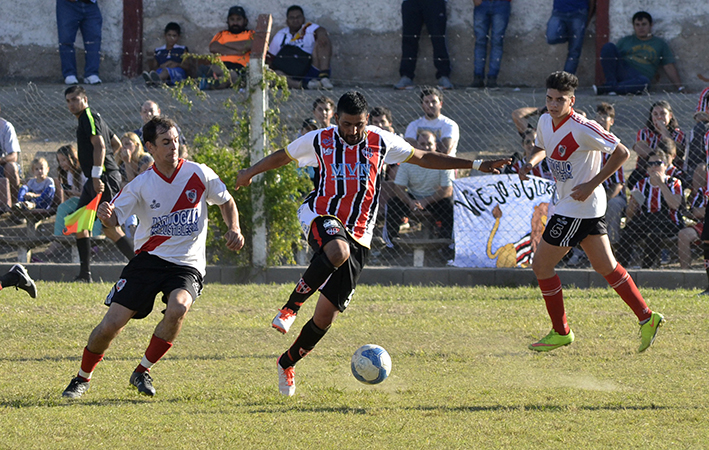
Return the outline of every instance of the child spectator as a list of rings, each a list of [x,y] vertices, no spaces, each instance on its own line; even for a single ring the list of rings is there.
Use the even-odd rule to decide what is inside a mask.
[[[174,22],[170,22],[165,26],[164,33],[165,45],[156,48],[154,52],[154,59],[149,61],[150,72],[143,72],[143,77],[148,84],[153,84],[158,85],[165,83],[172,85],[187,78],[186,72],[182,65],[183,54],[190,52],[186,46],[177,44],[181,35],[181,29],[180,25]]]
[[[49,167],[47,159],[40,157],[32,160],[32,171],[34,178],[29,179],[26,184],[22,185],[19,190],[17,201],[19,202],[14,205],[14,208],[22,210],[41,209],[49,209],[53,202],[55,191],[55,187],[53,179],[48,177]]]
[[[333,100],[326,96],[322,96],[315,99],[313,103],[313,116],[318,124],[318,128],[326,128],[330,126],[335,112],[335,104]]]
[[[536,130],[533,128],[527,128],[522,135],[522,147],[524,152],[524,156],[522,159],[518,159],[515,163],[507,167],[505,171],[507,173],[518,173],[522,167],[526,165],[534,150],[535,145],[534,144],[536,137]],[[541,163],[534,167],[528,174],[549,180],[554,180],[553,174],[549,168],[545,158]]]

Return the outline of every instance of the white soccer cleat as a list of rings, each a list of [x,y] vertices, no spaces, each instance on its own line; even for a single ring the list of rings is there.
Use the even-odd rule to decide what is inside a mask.
[[[293,311],[289,308],[282,308],[275,317],[272,322],[272,327],[274,328],[283,334],[287,333],[294,322],[296,318],[297,313]]]
[[[279,378],[279,388],[280,394],[287,396],[293,396],[295,393],[295,384],[294,377],[295,373],[294,366],[284,369],[280,365],[277,359],[277,367]]]

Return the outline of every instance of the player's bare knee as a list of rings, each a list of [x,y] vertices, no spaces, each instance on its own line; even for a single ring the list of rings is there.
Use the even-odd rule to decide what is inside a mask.
[[[349,245],[347,242],[337,239],[339,240],[334,240],[328,243],[324,248],[325,253],[332,264],[336,267],[340,267],[350,256],[350,250]]]

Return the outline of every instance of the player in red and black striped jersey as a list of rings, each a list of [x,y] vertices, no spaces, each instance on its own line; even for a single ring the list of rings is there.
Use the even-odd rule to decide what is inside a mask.
[[[303,232],[315,254],[296,286],[288,301],[273,321],[272,326],[284,334],[290,328],[301,305],[317,290],[321,292],[313,316],[305,325],[293,345],[278,359],[279,391],[286,396],[295,393],[294,364],[310,352],[324,335],[339,313],[345,310],[350,301],[368,254],[376,217],[383,173],[384,164],[405,162],[432,169],[456,169],[471,168],[490,173],[499,173],[499,168],[510,163],[509,159],[487,161],[462,159],[435,152],[426,152],[415,149],[401,137],[368,124],[368,109],[366,100],[360,92],[349,91],[339,99],[335,116],[336,126],[310,132],[239,173],[236,182],[236,189],[249,185],[254,176],[296,161],[299,166],[313,166],[319,174],[317,187],[307,196],[298,213]]]

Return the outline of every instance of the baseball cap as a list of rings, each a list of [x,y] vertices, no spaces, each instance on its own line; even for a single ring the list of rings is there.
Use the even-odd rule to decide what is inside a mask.
[[[246,16],[244,8],[240,6],[233,6],[229,9],[228,13],[228,17],[232,16],[233,15],[238,15],[244,18],[246,18]]]

